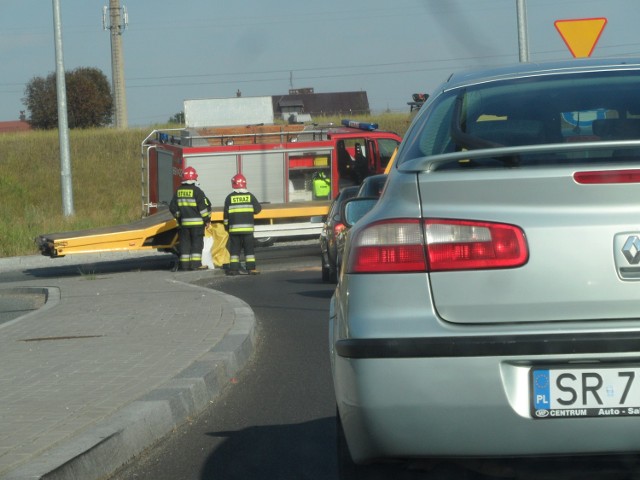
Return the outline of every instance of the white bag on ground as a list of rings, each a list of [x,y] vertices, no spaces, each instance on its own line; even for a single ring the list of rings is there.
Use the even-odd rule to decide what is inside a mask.
[[[214,265],[212,255],[212,250],[214,243],[213,237],[205,235],[204,240],[204,245],[202,255],[202,265],[206,265],[210,269],[214,269]]]

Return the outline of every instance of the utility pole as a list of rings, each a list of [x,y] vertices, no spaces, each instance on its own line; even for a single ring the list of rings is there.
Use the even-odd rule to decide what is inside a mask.
[[[74,216],[73,196],[70,155],[67,110],[66,88],[65,75],[63,56],[61,23],[60,6],[59,0],[53,0],[54,32],[56,67],[56,78],[58,118],[61,170],[61,185],[63,212],[65,216]]]
[[[517,19],[518,29],[519,57],[519,61],[524,63],[529,61],[528,35],[527,32],[526,9],[526,0],[516,0]]]
[[[128,24],[128,15],[125,7],[120,7],[120,0],[109,0],[109,7],[104,6],[103,13],[103,29],[110,30],[111,44],[112,85],[115,107],[115,128],[127,128],[128,124],[127,119],[126,93],[124,73],[124,63],[122,45],[122,34]]]

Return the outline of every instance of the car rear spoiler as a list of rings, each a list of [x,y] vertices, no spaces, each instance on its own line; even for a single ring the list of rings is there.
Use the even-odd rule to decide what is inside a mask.
[[[405,173],[434,171],[445,164],[457,162],[491,158],[499,159],[503,158],[510,159],[504,162],[505,166],[511,168],[519,166],[513,162],[513,158],[523,155],[540,154],[556,154],[587,150],[640,149],[640,140],[622,140],[620,141],[609,141],[558,143],[538,145],[486,148],[428,156],[420,157],[402,162],[397,165],[397,170]],[[640,168],[640,156],[637,164]]]

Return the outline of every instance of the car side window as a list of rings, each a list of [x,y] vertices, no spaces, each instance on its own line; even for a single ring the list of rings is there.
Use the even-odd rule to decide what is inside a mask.
[[[453,112],[453,104],[456,98],[452,95],[447,95],[436,101],[416,119],[416,123],[409,141],[402,152],[401,158],[398,158],[398,163],[411,159],[426,156],[451,152],[454,151],[454,145],[451,139],[450,130]]]
[[[331,205],[330,210],[328,215],[329,217],[333,217],[335,215],[337,208],[338,201],[333,201]]]

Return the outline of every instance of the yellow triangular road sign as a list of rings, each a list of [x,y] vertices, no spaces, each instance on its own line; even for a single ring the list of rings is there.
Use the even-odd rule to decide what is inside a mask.
[[[607,22],[607,18],[590,18],[586,19],[557,20],[554,24],[573,56],[577,58],[585,57],[589,57],[593,51],[604,29]]]

